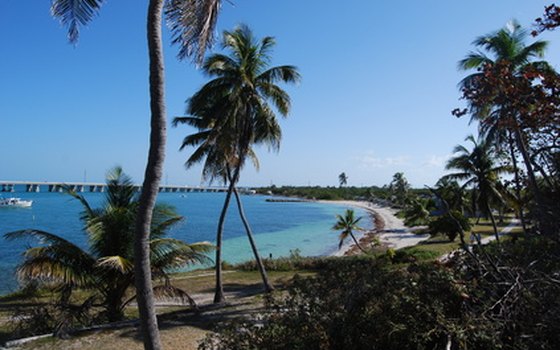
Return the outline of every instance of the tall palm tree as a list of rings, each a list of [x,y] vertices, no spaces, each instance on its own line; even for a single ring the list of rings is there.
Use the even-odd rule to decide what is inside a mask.
[[[127,292],[134,283],[135,274],[133,245],[135,219],[138,206],[134,187],[129,177],[123,173],[122,169],[118,167],[108,173],[107,180],[108,189],[105,196],[105,203],[102,208],[92,208],[84,197],[67,189],[71,195],[80,201],[84,209],[81,217],[89,244],[89,249],[85,250],[58,235],[35,229],[22,230],[6,234],[5,238],[12,239],[30,237],[39,239],[44,245],[27,249],[24,253],[24,260],[16,270],[21,281],[32,281],[45,285],[55,286],[66,292],[66,298],[70,297],[72,289],[79,288],[94,290],[102,302],[106,317],[110,322],[122,319],[124,308],[133,298],[125,299]],[[162,278],[166,283],[160,289],[167,292],[177,292],[191,301],[187,294],[169,286],[168,271],[182,267],[195,262],[204,262],[208,260],[205,254],[212,247],[207,243],[188,244],[182,241],[165,237],[168,230],[182,220],[182,216],[177,215],[172,207],[161,205],[156,205],[150,231],[150,267],[154,277]]]
[[[472,150],[469,150],[465,147],[461,145],[456,146],[454,150],[455,156],[450,159],[446,165],[446,169],[454,169],[459,170],[459,172],[446,175],[444,179],[460,180],[464,181],[463,188],[472,187],[476,194],[475,200],[480,211],[488,218],[490,218],[496,238],[499,241],[497,226],[491,208],[492,201],[504,202],[500,192],[499,179],[499,175],[508,171],[508,167],[495,164],[494,155],[491,146],[485,139],[477,140],[471,135],[465,139],[473,144]]]
[[[336,214],[337,221],[331,230],[342,230],[339,236],[339,249],[341,248],[347,238],[351,237],[356,245],[362,252],[366,253],[366,251],[359,243],[354,235],[354,231],[363,231],[364,229],[358,226],[358,222],[363,218],[359,217],[355,218],[355,212],[351,209],[347,209],[344,215]]]
[[[405,218],[404,222],[406,226],[413,226],[426,225],[429,221],[430,213],[429,208],[431,203],[431,199],[427,199],[418,197],[410,198],[409,204],[408,202],[403,211],[404,217]]]
[[[445,200],[449,209],[446,210],[457,211],[464,215],[468,211],[469,207],[468,195],[464,188],[460,186],[458,182],[450,179],[445,176],[437,181],[434,189],[430,189],[431,193],[437,192],[437,198],[441,201]],[[439,203],[442,210],[446,211],[444,207],[443,203]],[[471,211],[474,216],[477,209]]]
[[[166,138],[166,121],[164,89],[164,60],[162,46],[162,21],[165,5],[167,5],[165,12],[173,34],[173,43],[180,45],[178,58],[195,57],[198,62],[202,61],[206,48],[213,42],[214,30],[222,0],[149,0],[147,19],[147,39],[149,55],[149,76],[151,120],[150,146],[138,212],[135,237],[135,254],[136,284],[142,332],[145,349],[162,349],[158,328],[153,299],[150,265],[149,235],[153,211],[163,170]],[[104,2],[103,0],[53,0],[51,10],[53,16],[59,19],[68,29],[69,42],[75,43],[78,39],[80,26],[87,25],[98,13]]]
[[[478,38],[472,43],[487,52],[479,51],[469,53],[466,58],[459,62],[459,69],[464,70],[476,69],[478,71],[463,79],[460,84],[461,88],[467,88],[475,86],[484,75],[481,69],[487,66],[494,66],[500,64],[507,64],[515,75],[519,75],[522,70],[530,66],[543,70],[551,70],[550,66],[544,61],[534,60],[542,58],[548,45],[547,41],[536,41],[526,46],[525,42],[529,33],[520,26],[516,21],[512,21],[504,28],[496,32]],[[506,108],[502,103],[508,103],[496,98],[496,102],[491,105],[477,106],[471,105],[471,112],[474,119],[481,120],[481,132],[490,135],[497,144],[505,142],[510,151],[510,155],[515,174],[516,183],[520,183],[514,145],[521,154],[526,169],[531,190],[541,211],[543,210],[543,204],[530,156],[527,149],[525,138],[521,129],[520,122],[523,116]],[[520,202],[521,192],[518,185],[516,194]],[[522,208],[519,214],[524,224]]]
[[[198,147],[190,156],[185,163],[187,169],[200,162],[204,162],[202,174],[202,180],[212,183],[216,179],[224,183],[228,183],[228,172],[231,172],[230,160],[233,152],[232,145],[234,142],[234,133],[229,132],[232,126],[225,126],[219,123],[227,124],[231,119],[224,119],[219,120],[215,119],[218,114],[214,114],[214,107],[219,104],[208,101],[208,105],[204,108],[195,111],[189,106],[186,113],[197,113],[202,116],[178,117],[174,118],[173,125],[186,124],[197,129],[198,132],[185,137],[180,148],[182,150],[188,147]],[[216,256],[215,260],[216,278],[216,286],[214,299],[214,303],[220,303],[225,301],[222,278],[222,241],[226,215],[234,188],[234,182],[229,182],[228,189],[219,218],[218,223],[216,239]]]
[[[346,172],[342,172],[338,177],[339,181],[339,187],[342,187],[347,184],[348,176],[344,173]]]
[[[216,257],[216,287],[215,302],[222,302],[224,298],[221,276],[221,250],[223,226],[231,195],[235,193],[237,205],[267,291],[272,290],[256,247],[236,189],[240,174],[248,158],[258,165],[252,145],[267,145],[270,149],[278,150],[281,137],[281,131],[274,109],[283,117],[288,115],[291,104],[289,94],[278,86],[277,82],[292,83],[298,82],[300,78],[296,68],[288,65],[269,67],[271,50],[275,43],[273,37],[266,37],[258,41],[247,26],[241,25],[230,32],[223,31],[222,47],[231,54],[215,54],[208,57],[202,66],[204,73],[213,78],[189,99],[186,112],[195,118],[175,118],[175,124],[184,123],[197,127],[199,132],[184,139],[182,147],[200,145],[187,162],[187,166],[206,157],[204,172],[220,178],[229,184],[228,190],[218,225]]]

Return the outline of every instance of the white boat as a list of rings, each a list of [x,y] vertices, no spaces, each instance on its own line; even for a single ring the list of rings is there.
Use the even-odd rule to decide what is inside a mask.
[[[18,207],[20,208],[31,207],[31,206],[33,202],[32,200],[23,200],[20,198],[11,197],[9,198],[0,198],[0,208],[5,207]]]

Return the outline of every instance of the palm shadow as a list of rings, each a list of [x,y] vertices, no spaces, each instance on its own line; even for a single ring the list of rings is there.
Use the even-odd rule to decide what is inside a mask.
[[[251,318],[266,311],[265,306],[251,299],[257,295],[261,295],[264,291],[262,284],[256,283],[251,285],[236,283],[225,283],[224,290],[228,299],[227,303],[215,304],[207,304],[199,305],[198,309],[187,308],[158,315],[158,325],[160,330],[168,330],[185,326],[194,327],[202,330],[209,331],[215,330],[218,325],[231,320],[241,318]],[[120,333],[119,337],[133,338],[135,341],[142,342],[142,335],[138,326]],[[214,288],[209,288],[200,292],[204,293],[212,293]]]

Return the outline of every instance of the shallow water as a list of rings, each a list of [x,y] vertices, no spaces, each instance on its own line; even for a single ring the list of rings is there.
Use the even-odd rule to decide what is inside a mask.
[[[288,256],[291,250],[299,249],[303,256],[316,256],[330,254],[337,249],[338,235],[330,229],[335,221],[335,214],[343,212],[346,207],[332,204],[297,202],[266,202],[266,196],[251,196],[243,195],[242,199],[246,214],[253,230],[260,254],[264,257],[273,257]],[[0,208],[0,234],[22,229],[33,228],[57,234],[87,249],[87,238],[82,229],[82,224],[79,218],[82,207],[79,202],[66,194],[56,193],[3,193],[4,197],[13,196],[34,200],[32,208]],[[217,222],[225,195],[224,193],[161,193],[158,198],[159,202],[174,206],[179,214],[186,219],[170,231],[170,236],[189,242],[208,241],[214,243]],[[232,201],[225,221],[223,259],[231,264],[252,259],[252,253],[234,201]],[[0,237],[0,295],[17,289],[17,283],[14,277],[15,266],[21,261],[21,254],[27,247],[37,245],[37,241],[29,240],[8,241]],[[93,208],[103,205],[104,193],[82,193]],[[367,218],[367,214],[362,210],[356,209],[357,214]],[[368,229],[369,220],[363,220],[361,224]]]

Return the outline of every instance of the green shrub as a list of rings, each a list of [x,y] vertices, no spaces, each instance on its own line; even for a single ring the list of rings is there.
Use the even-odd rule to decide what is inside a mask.
[[[498,245],[474,247],[472,254],[461,253],[453,255],[445,266],[439,263],[413,263],[404,268],[394,268],[386,258],[380,259],[362,258],[322,259],[320,271],[313,277],[296,277],[286,293],[268,301],[267,311],[255,321],[237,320],[209,335],[200,345],[200,349],[406,349],[464,349],[474,350],[497,349],[511,350],[556,349],[560,341],[560,287],[560,243],[545,238],[532,238]],[[412,256],[409,250],[402,256]]]
[[[441,254],[437,252],[427,250],[419,249],[416,247],[409,247],[407,248],[396,250],[392,260],[393,263],[410,263],[420,261],[427,261],[437,259]]]
[[[440,216],[435,219],[430,221],[429,225],[429,229],[432,235],[442,234],[448,237],[450,241],[454,241],[461,231],[467,231],[471,229],[471,225],[467,217],[464,216],[461,212],[457,211],[451,211],[449,214]]]

